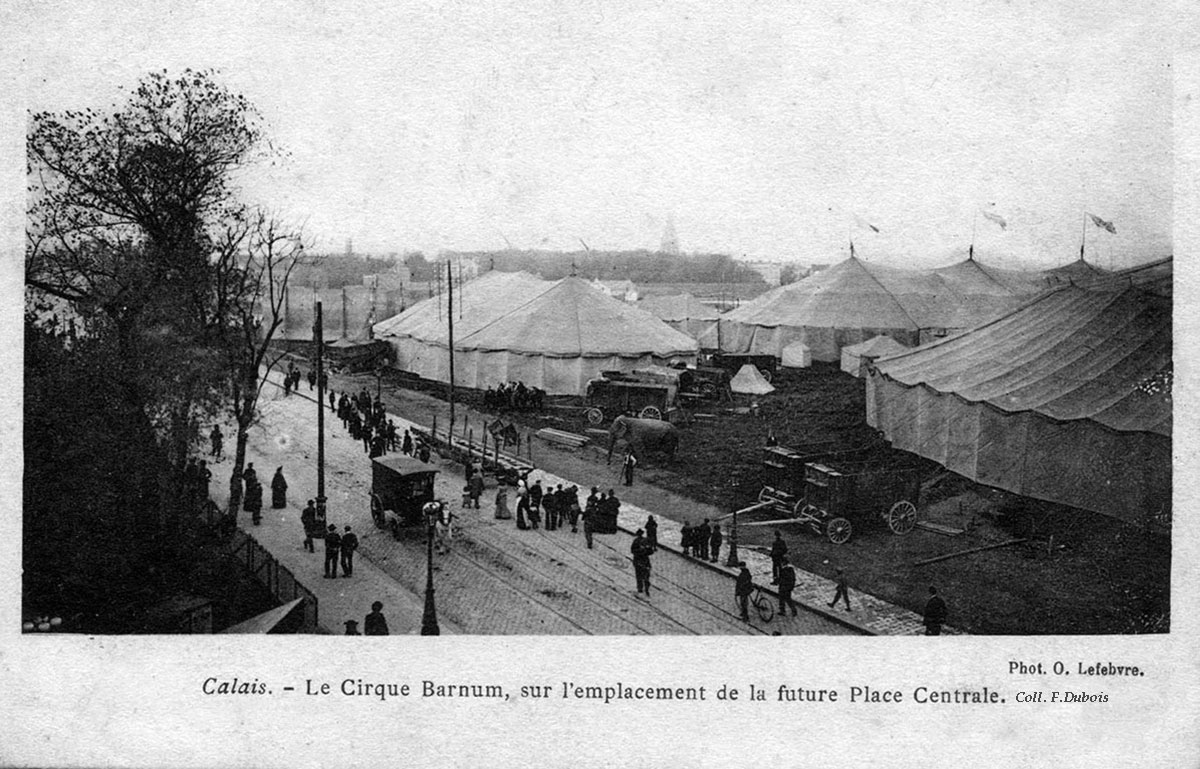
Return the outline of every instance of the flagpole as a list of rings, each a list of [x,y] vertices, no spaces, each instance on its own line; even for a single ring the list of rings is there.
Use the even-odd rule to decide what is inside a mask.
[[[1084,252],[1086,240],[1086,233],[1087,229],[1086,227],[1088,214],[1084,211],[1083,220],[1083,226],[1081,236],[1080,261],[1084,261]]]

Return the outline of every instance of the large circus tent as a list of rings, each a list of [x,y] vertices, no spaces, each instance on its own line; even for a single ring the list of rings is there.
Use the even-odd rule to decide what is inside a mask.
[[[1026,272],[994,268],[971,258],[937,269],[913,269],[876,264],[853,256],[802,280],[773,290],[724,315],[721,320],[721,349],[727,353],[780,355],[783,348],[797,341],[809,346],[814,360],[838,361],[841,349],[884,335],[907,347],[915,346],[985,322],[1012,309],[1038,293],[1060,286],[1092,281],[1103,272],[1083,262],[1053,271]]]
[[[1071,284],[1042,294],[990,323],[920,348],[877,360],[867,383],[867,422],[881,430],[894,446],[928,458],[972,480],[1021,495],[1080,508],[1139,523],[1169,514],[1171,501],[1172,388],[1172,303],[1169,265],[1157,264],[1091,283],[1090,289]]]
[[[696,339],[702,349],[717,349],[719,345],[718,322],[720,315],[715,307],[706,304],[689,293],[671,295],[648,297],[641,300],[637,306],[653,314],[670,326]]]
[[[525,273],[490,272],[453,290],[453,310],[448,296],[434,296],[373,327],[375,336],[393,346],[396,367],[435,381],[450,381],[449,322],[453,318],[455,383],[477,389],[518,381],[554,394],[583,394],[588,381],[608,370],[625,371],[679,361],[694,363],[698,349],[696,340],[672,328],[653,315],[607,295],[580,278],[570,277],[550,282]]]

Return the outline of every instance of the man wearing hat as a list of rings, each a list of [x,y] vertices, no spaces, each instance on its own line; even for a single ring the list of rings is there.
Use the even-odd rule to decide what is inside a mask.
[[[325,551],[324,578],[336,578],[341,544],[341,537],[337,531],[336,525],[329,524],[325,539],[326,550]]]
[[[351,530],[351,526],[347,525],[344,528],[344,533],[341,537],[340,549],[342,570],[344,578],[352,576],[353,570],[353,557],[358,545],[358,538]]]
[[[742,621],[746,622],[750,621],[748,610],[749,598],[753,590],[753,578],[744,560],[738,563],[740,571],[737,577],[735,587],[735,595],[740,611]]]
[[[650,557],[652,549],[644,535],[644,530],[638,529],[631,546],[632,559],[635,572],[638,594],[644,594],[648,599],[650,592],[650,574],[651,570]]]
[[[372,604],[371,611],[365,618],[364,626],[365,634],[369,636],[376,635],[380,635],[384,636],[389,635],[387,623],[385,618],[381,612],[383,605],[380,601],[376,601]]]
[[[796,577],[795,570],[786,555],[781,558],[778,587],[779,601],[779,612],[781,617],[785,615],[788,607],[790,607],[792,616],[797,616],[797,610],[795,602],[791,596],[796,584]]]

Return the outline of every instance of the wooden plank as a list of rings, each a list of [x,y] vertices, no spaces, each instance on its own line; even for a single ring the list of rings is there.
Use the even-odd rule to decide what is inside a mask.
[[[931,522],[919,521],[915,524],[919,528],[933,532],[949,536],[958,536],[964,534],[966,529],[957,528]]]
[[[975,553],[1009,546],[1021,543],[1026,542],[1028,538],[1019,538],[1006,541],[1001,543],[973,548],[952,553],[916,562],[914,562],[913,566],[920,566]]]

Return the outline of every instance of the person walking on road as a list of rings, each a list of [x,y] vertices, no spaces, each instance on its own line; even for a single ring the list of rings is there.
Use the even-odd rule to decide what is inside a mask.
[[[211,449],[211,456],[215,457],[218,462],[223,456],[223,435],[219,425],[215,425],[210,433]]]
[[[684,521],[680,531],[680,546],[682,553],[686,556],[690,556],[694,540],[693,529],[689,521]]]
[[[645,526],[646,538],[650,546],[651,553],[657,552],[658,547],[658,539],[657,535],[658,525],[656,520],[652,514],[648,516]]]
[[[341,545],[341,536],[337,533],[336,525],[329,524],[327,532],[325,535],[325,551],[324,578],[336,578],[339,559],[339,553]]]
[[[583,523],[585,539],[588,549],[593,549],[593,540],[594,526],[599,507],[599,501],[593,504],[590,500],[596,496],[593,494],[583,512]]]
[[[316,509],[314,504],[314,500],[309,499],[301,515],[301,520],[305,535],[303,546],[308,552],[315,552],[314,537],[317,528],[316,515]]]
[[[711,534],[709,523],[706,517],[694,531],[698,557],[703,560],[709,560],[709,550]]]
[[[282,472],[282,466],[280,466],[274,475],[271,483],[272,493],[272,509],[283,509],[287,507],[286,496],[288,485]]]
[[[351,577],[353,573],[353,557],[358,545],[358,538],[351,530],[351,526],[347,525],[344,528],[344,533],[341,538],[340,557],[343,575],[345,577]]]
[[[775,530],[775,538],[771,546],[770,555],[772,562],[772,579],[771,584],[776,585],[779,580],[779,573],[783,559],[786,555],[788,551],[788,547],[786,543],[783,539],[780,530]]]
[[[631,545],[631,551],[637,589],[637,594],[644,594],[648,599],[650,592],[650,581],[651,565],[650,561],[651,547],[644,535],[644,529],[638,529]]]
[[[624,485],[628,486],[632,486],[634,477],[634,470],[638,463],[638,461],[633,451],[627,451],[624,458],[622,466],[622,473],[624,480]]]
[[[389,635],[388,625],[382,612],[383,604],[379,601],[375,601],[372,605],[370,613],[365,617],[364,626],[364,635],[373,636],[384,636]]]
[[[739,563],[740,571],[736,579],[735,588],[735,595],[740,610],[741,620],[745,622],[750,622],[748,610],[749,598],[753,590],[753,578],[745,562],[741,560]]]
[[[851,608],[848,596],[848,588],[847,579],[843,568],[840,567],[836,569],[836,591],[833,599],[828,605],[831,609],[835,606],[840,598],[844,600],[846,610],[850,612]]]
[[[540,478],[534,482],[534,484],[529,488],[527,497],[528,501],[528,511],[531,528],[538,529],[541,518],[541,504],[543,495],[543,491]]]
[[[937,587],[930,585],[929,590],[929,597],[924,610],[923,619],[926,630],[926,635],[934,636],[941,635],[943,625],[947,616],[948,611],[945,602],[938,594]]]
[[[779,612],[781,616],[785,615],[788,607],[790,607],[792,616],[797,616],[796,604],[792,597],[796,582],[795,570],[788,558],[784,556],[781,564],[778,589],[779,595]]]
[[[413,453],[413,442],[412,437],[408,429],[405,429],[401,447],[401,452],[406,455],[411,456]]]
[[[475,509],[480,509],[480,499],[483,493],[484,489],[483,475],[481,470],[477,470],[467,483],[470,501],[472,502]]]
[[[723,539],[723,535],[719,523],[715,523],[710,534],[710,554],[712,563],[718,563]]]
[[[519,484],[517,489],[518,501],[516,507],[516,525],[519,530],[525,530],[529,528],[526,518],[526,514],[529,509],[529,495],[528,490],[523,484]]]

